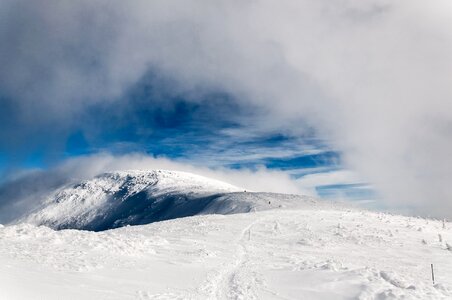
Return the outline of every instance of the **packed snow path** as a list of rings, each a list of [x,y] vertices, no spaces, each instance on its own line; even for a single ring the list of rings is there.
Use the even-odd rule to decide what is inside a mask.
[[[452,299],[452,252],[448,247],[452,242],[452,224],[420,218],[413,218],[355,210],[317,208],[295,210],[275,210],[243,214],[197,216],[100,232],[69,230],[55,231],[48,228],[22,224],[0,228],[0,299],[363,299]],[[436,284],[432,285],[430,263],[435,265]]]

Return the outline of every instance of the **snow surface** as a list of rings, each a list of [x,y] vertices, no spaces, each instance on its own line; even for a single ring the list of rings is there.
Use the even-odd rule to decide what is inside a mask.
[[[201,215],[136,226],[128,226],[99,232],[78,230],[55,230],[48,227],[22,223],[0,227],[0,299],[362,299],[452,299],[452,223],[434,220],[370,212],[290,195],[237,192],[221,194],[229,201],[212,202],[202,212],[240,212],[248,208],[248,213],[221,215]],[[209,193],[218,188],[216,183],[208,189],[201,183],[196,190],[190,182],[184,191],[203,194],[210,189]],[[181,187],[168,184],[164,194],[174,190],[181,193]],[[129,189],[142,191],[148,186],[147,178],[141,187],[134,186]],[[434,264],[436,284],[432,284],[430,264]],[[57,212],[55,201],[50,201],[56,216],[61,217],[62,211]],[[122,186],[113,179],[111,185]],[[236,188],[223,186],[231,192]],[[110,176],[102,175],[103,181]]]
[[[452,252],[446,249],[446,241],[452,241],[451,224],[446,222],[446,230],[438,221],[343,209],[320,209],[314,207],[297,210],[278,209],[260,212],[230,215],[209,215],[184,218],[145,225],[125,227],[101,232],[70,230],[55,231],[47,227],[22,224],[0,228],[0,299],[452,299]],[[437,285],[431,283],[430,263],[434,263]],[[443,242],[438,241],[441,233]]]

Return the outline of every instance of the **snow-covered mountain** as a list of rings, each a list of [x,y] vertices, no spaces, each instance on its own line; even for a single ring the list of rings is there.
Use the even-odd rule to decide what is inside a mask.
[[[41,205],[31,213],[23,217],[18,221],[40,225],[45,225],[57,229],[81,229],[98,231],[130,225],[146,224],[158,221],[203,214],[228,214],[270,209],[276,207],[290,207],[302,205],[307,201],[314,202],[310,198],[293,195],[276,195],[268,193],[254,193],[246,192],[242,189],[223,182],[188,173],[162,170],[152,171],[135,171],[119,171],[102,174],[92,179],[58,189],[47,196]],[[279,199],[272,203],[272,199]]]
[[[446,221],[402,216],[366,211],[329,202],[316,201],[308,197],[280,194],[245,192],[241,189],[224,183],[187,173],[166,171],[129,171],[107,173],[79,183],[61,187],[49,194],[37,209],[15,224],[0,227],[0,299],[20,300],[25,299],[300,299],[357,299],[361,300],[388,299],[452,299],[452,224]],[[63,228],[88,229],[99,232],[81,230],[54,230]],[[432,264],[436,281],[432,282]]]

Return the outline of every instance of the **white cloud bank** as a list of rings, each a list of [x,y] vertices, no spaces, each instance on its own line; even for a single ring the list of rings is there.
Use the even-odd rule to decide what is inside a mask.
[[[449,0],[424,1],[418,0],[344,0],[338,1],[316,0],[280,1],[95,1],[27,1],[7,0],[0,3],[0,89],[16,102],[20,117],[32,123],[52,118],[65,120],[89,103],[117,98],[150,69],[175,79],[179,90],[195,96],[196,91],[207,88],[227,91],[238,99],[255,105],[265,112],[256,121],[256,126],[268,128],[277,127],[296,132],[301,120],[313,126],[343,153],[347,165],[364,175],[379,191],[389,204],[410,206],[421,213],[452,216],[452,160],[449,155],[452,144],[452,5]]]

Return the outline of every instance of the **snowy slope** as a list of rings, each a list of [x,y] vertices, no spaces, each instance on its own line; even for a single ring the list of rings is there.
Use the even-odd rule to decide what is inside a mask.
[[[328,209],[307,205],[303,208],[287,210],[282,208],[245,214],[198,216],[98,232],[71,230],[54,231],[48,228],[22,224],[0,228],[0,299],[306,299],[452,299],[452,252],[447,249],[447,243],[452,242],[452,224],[427,219],[413,218],[332,207]],[[432,285],[430,263],[435,265],[436,284]]]
[[[89,180],[67,187],[63,187],[50,194],[36,210],[20,219],[18,223],[24,222],[39,225],[46,225],[56,229],[81,229],[98,231],[130,225],[148,224],[153,222],[201,214],[224,214],[237,213],[268,209],[278,206],[291,207],[314,201],[307,197],[291,195],[278,195],[278,201],[271,203],[271,198],[275,198],[273,194],[245,192],[241,189],[222,182],[188,173],[158,170],[159,171],[126,171],[106,173]]]

